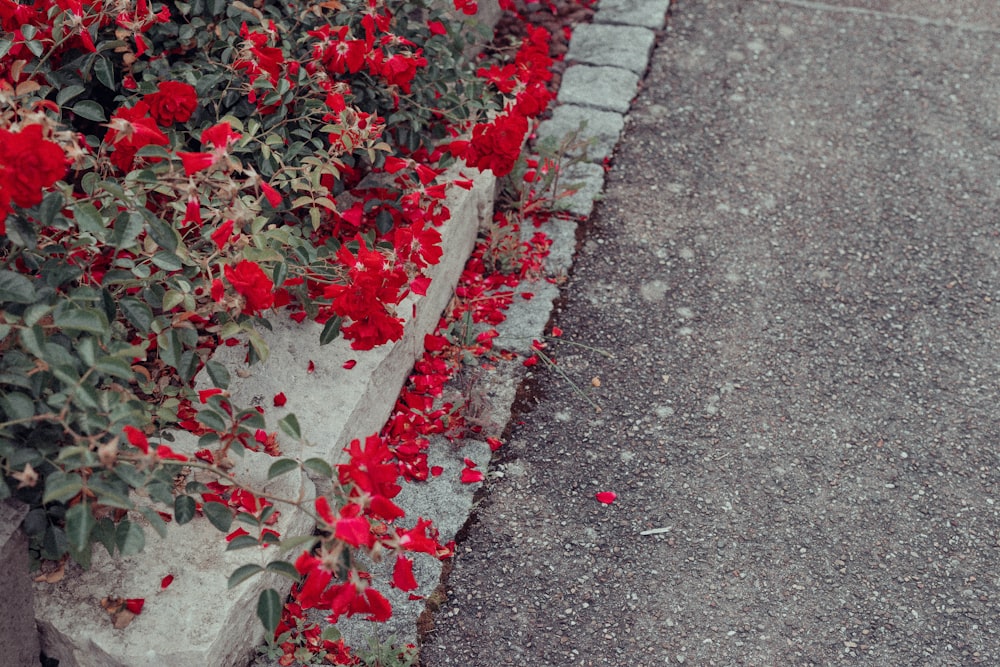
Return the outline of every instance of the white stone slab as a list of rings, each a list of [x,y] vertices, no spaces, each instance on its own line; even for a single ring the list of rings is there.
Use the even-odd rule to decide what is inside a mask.
[[[53,585],[36,584],[36,615],[44,653],[60,661],[60,667],[244,667],[263,638],[263,628],[255,613],[259,592],[271,586],[286,594],[291,582],[274,574],[254,578],[229,591],[226,580],[236,567],[259,559],[261,565],[275,558],[275,547],[226,552],[224,536],[201,517],[184,526],[170,525],[165,541],[148,529],[146,549],[136,556],[111,559],[101,546],[95,547],[93,567],[86,571],[72,565],[63,581]],[[423,335],[434,330],[471,252],[480,223],[492,217],[495,180],[492,174],[464,170],[474,183],[471,191],[453,187],[447,203],[453,217],[442,228],[444,258],[429,271],[433,281],[426,296],[410,298],[399,307],[407,314],[406,332],[401,342],[366,352],[354,351],[341,338],[326,346],[318,346],[319,325],[299,327],[284,319],[265,335],[272,351],[268,362],[246,368],[243,348],[221,348],[215,359],[228,366],[233,380],[230,390],[235,406],[265,405],[269,428],[290,411],[295,413],[308,444],[304,447],[282,440],[284,454],[304,458],[318,456],[336,465],[348,441],[380,431],[417,356],[423,353]],[[146,599],[145,608],[126,629],[116,630],[99,602],[105,596]],[[275,479],[267,489],[286,498],[314,497],[312,483],[301,474],[290,473]],[[247,484],[259,487],[273,458],[252,452],[235,459]],[[286,506],[276,529],[284,536],[310,534],[313,524],[310,516]],[[197,445],[192,437],[179,433],[174,449],[191,452]],[[289,401],[283,409],[273,408],[273,395],[283,391]],[[176,577],[168,589],[160,590],[160,579],[170,573]],[[352,370],[342,368],[348,358],[358,362]],[[307,372],[310,359],[317,366],[314,373]]]

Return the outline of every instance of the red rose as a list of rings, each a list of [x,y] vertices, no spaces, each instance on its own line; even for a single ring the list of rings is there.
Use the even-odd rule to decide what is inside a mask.
[[[151,115],[159,126],[164,127],[189,120],[197,106],[198,101],[196,92],[193,86],[185,83],[172,81],[166,81],[158,84],[158,92],[144,96],[143,100],[148,104]]]
[[[3,170],[3,201],[9,200],[20,207],[29,207],[39,204],[42,200],[42,191],[60,179],[65,174],[67,166],[67,158],[61,147],[56,143],[43,138],[43,129],[41,125],[31,124],[16,133],[0,129],[0,166]]]
[[[248,260],[242,260],[233,267],[228,265],[224,267],[225,278],[233,285],[235,290],[245,298],[246,302],[245,311],[252,314],[271,308],[274,304],[273,283],[256,263]]]
[[[133,108],[121,107],[112,116],[109,124],[110,128],[104,139],[105,145],[113,146],[114,150],[109,159],[122,172],[129,172],[134,165],[135,157],[139,149],[147,145],[167,145],[169,141],[166,135],[157,127],[156,123],[149,115],[149,105],[140,100]],[[146,158],[149,162],[158,161],[158,158]]]
[[[489,125],[477,125],[473,131],[473,136],[464,156],[467,162],[474,165],[481,170],[491,169],[497,177],[501,177],[510,173],[520,153],[524,137],[528,130],[528,123],[525,116],[516,112],[499,116]]]

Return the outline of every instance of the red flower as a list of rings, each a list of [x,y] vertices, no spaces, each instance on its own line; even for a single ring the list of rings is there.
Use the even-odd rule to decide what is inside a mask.
[[[282,198],[279,192],[273,187],[267,183],[261,181],[260,186],[267,200],[272,208],[276,208],[282,203]]]
[[[273,397],[273,403],[275,407],[280,407],[284,406],[287,402],[287,396],[282,392],[280,392]]]
[[[222,250],[232,237],[234,228],[234,221],[230,219],[219,226],[216,230],[211,233],[210,237],[220,251]]]
[[[454,0],[454,5],[455,9],[462,12],[467,15],[475,15],[478,10],[477,0]]]
[[[373,64],[379,74],[387,84],[399,86],[406,95],[411,93],[411,85],[418,68],[427,66],[427,61],[419,52],[415,55],[407,55],[397,54]]]
[[[105,145],[113,146],[114,150],[109,159],[119,170],[126,172],[132,169],[136,154],[139,149],[148,145],[166,146],[169,142],[167,136],[158,128],[154,119],[149,116],[149,107],[145,102],[141,101],[131,108],[122,107],[113,114],[109,123],[109,129],[104,139]]]
[[[413,561],[409,558],[401,554],[397,558],[394,568],[392,580],[392,585],[404,592],[414,590],[418,587],[418,585],[413,574]]]
[[[323,495],[316,498],[314,503],[316,511],[322,520],[329,525],[333,525],[336,521],[336,518],[331,509],[328,500]]]
[[[145,434],[138,429],[129,425],[125,425],[124,430],[129,443],[133,446],[139,449],[145,454],[149,454],[149,443]]]
[[[409,282],[406,273],[401,267],[390,265],[386,257],[377,251],[367,249],[363,238],[357,236],[358,248],[357,255],[352,255],[346,243],[338,250],[337,258],[347,269],[347,285],[336,284],[327,286],[323,295],[332,300],[330,307],[334,314],[354,320],[342,329],[345,338],[352,341],[351,349],[366,350],[391,340],[398,340],[403,334],[403,321],[389,310],[400,301],[401,289]]]
[[[158,84],[158,92],[144,96],[143,100],[149,105],[151,117],[160,125],[164,127],[188,121],[196,108],[198,102],[195,88],[187,83],[172,81],[166,81]]]
[[[510,173],[521,151],[521,147],[528,128],[527,118],[519,113],[508,113],[495,118],[491,124],[478,124],[473,131],[473,136],[467,148],[464,156],[467,162],[483,171],[489,169],[493,171],[496,176],[501,177]]]
[[[204,130],[199,138],[203,144],[208,144],[217,149],[227,149],[229,145],[239,140],[243,136],[239,133],[234,131],[228,122],[221,122]]]
[[[274,302],[273,284],[257,263],[247,260],[242,260],[233,267],[228,265],[224,267],[225,277],[239,294],[245,297],[246,303],[244,310],[251,314],[260,312],[271,308]]]
[[[200,153],[182,152],[178,151],[177,154],[181,159],[185,174],[189,177],[212,166],[216,162],[216,157],[211,153]]]
[[[67,166],[67,156],[58,144],[43,138],[43,129],[41,125],[31,123],[15,133],[0,129],[0,180],[4,185],[5,196],[21,207],[32,207],[42,202],[42,191],[64,176]]]

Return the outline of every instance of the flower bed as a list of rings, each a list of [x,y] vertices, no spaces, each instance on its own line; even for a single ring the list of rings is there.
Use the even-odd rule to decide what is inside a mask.
[[[12,495],[32,506],[24,525],[37,559],[90,565],[96,544],[115,557],[141,552],[149,529],[166,536],[168,523],[185,524],[200,516],[229,534],[231,548],[277,544],[302,551],[294,568],[280,559],[237,569],[232,583],[267,570],[300,582],[300,604],[380,619],[392,612],[347,556],[355,549],[394,555],[400,568],[396,586],[408,587],[408,550],[447,556],[427,522],[407,528],[394,524],[403,517],[392,502],[400,477],[426,479],[425,430],[401,423],[395,439],[363,436],[349,447],[347,461],[280,458],[281,441],[301,440],[301,428],[292,413],[269,425],[264,405],[238,405],[230,394],[233,368],[214,357],[219,348],[237,348],[250,364],[269,357],[264,330],[278,309],[297,321],[314,321],[324,344],[341,337],[361,352],[401,338],[406,296],[427,293],[430,268],[440,260],[440,228],[451,214],[443,203],[449,188],[469,187],[468,179],[442,180],[446,168],[457,158],[500,175],[511,172],[530,122],[550,102],[547,33],[532,29],[511,59],[471,66],[461,57],[468,44],[461,26],[427,0],[257,3],[58,0],[25,4],[0,0],[0,233],[1,346],[0,377],[0,498]],[[269,467],[269,478],[304,470],[336,481],[329,495],[296,503],[311,512],[321,536],[287,536],[268,529],[280,512],[261,487],[235,481],[230,471],[246,449],[279,455]],[[268,630],[277,628],[283,605],[277,591],[266,589],[258,601],[258,615]],[[116,624],[142,611],[126,600],[114,608]],[[180,430],[198,442],[189,452],[170,439]],[[254,534],[231,533],[234,518],[257,528]],[[454,9],[472,16],[476,3],[456,0]],[[276,407],[284,400],[280,391],[265,399]],[[194,386],[199,373],[214,386]],[[436,423],[430,404],[420,407]]]

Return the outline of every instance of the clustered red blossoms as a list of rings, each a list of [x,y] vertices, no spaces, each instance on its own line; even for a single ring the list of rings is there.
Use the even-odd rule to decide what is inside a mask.
[[[454,304],[439,323],[439,332],[425,337],[425,354],[418,360],[382,433],[352,442],[346,450],[350,460],[338,468],[338,479],[348,493],[336,512],[325,497],[316,500],[315,509],[327,538],[316,551],[302,552],[294,564],[304,580],[293,588],[291,601],[285,605],[275,636],[285,654],[278,663],[292,665],[295,651],[302,646],[337,665],[360,664],[341,641],[321,640],[320,627],[306,618],[306,610],[319,609],[328,612],[327,621],[334,624],[341,616],[363,615],[369,621],[387,620],[393,611],[387,599],[372,586],[368,573],[341,567],[343,550],[353,548],[395,557],[391,585],[407,593],[418,589],[410,553],[423,553],[435,558],[448,558],[454,545],[441,545],[431,522],[419,517],[413,528],[407,529],[394,525],[406,515],[393,501],[401,490],[399,479],[422,480],[445,471],[427,467],[428,436],[438,434],[458,438],[470,432],[481,435],[482,427],[464,423],[461,410],[448,402],[438,405],[447,383],[461,367],[465,352],[489,361],[495,357],[510,359],[516,355],[492,348],[497,324],[503,321],[521,280],[540,277],[551,241],[540,232],[520,247],[516,270],[506,273],[487,270],[484,259],[492,244],[488,237],[477,244],[459,281]],[[451,324],[466,317],[484,328],[468,348],[444,333]],[[483,481],[484,473],[468,458],[458,477],[464,484]],[[519,234],[516,226],[501,215],[497,218],[497,233]],[[493,451],[501,446],[498,438],[485,438]]]
[[[533,120],[550,102],[548,33],[532,27],[509,65],[486,66],[463,82],[466,90],[481,91],[472,110],[449,115],[451,85],[427,86],[435,58],[461,31],[434,18],[413,29],[418,12],[395,12],[396,0],[363,0],[353,13],[297,2],[226,6],[225,13],[155,0],[41,0],[33,3],[0,0],[3,57],[0,64],[0,224],[5,287],[32,321],[0,323],[21,333],[15,344],[33,366],[33,382],[52,375],[43,337],[55,331],[85,373],[80,381],[62,367],[45,395],[3,403],[21,409],[65,394],[68,408],[85,413],[84,428],[58,423],[60,434],[88,433],[102,465],[45,455],[67,479],[79,478],[79,490],[59,499],[75,542],[72,557],[88,557],[94,520],[102,508],[101,487],[116,488],[115,461],[128,463],[141,475],[185,468],[210,470],[217,478],[190,491],[173,490],[174,513],[155,512],[152,519],[182,523],[201,513],[225,533],[230,546],[266,546],[277,541],[274,507],[231,480],[226,453],[234,445],[278,455],[277,433],[266,431],[262,409],[236,410],[225,391],[229,372],[210,361],[216,346],[245,345],[249,359],[264,357],[253,324],[276,308],[299,320],[312,319],[343,335],[359,351],[400,338],[404,319],[398,308],[408,293],[427,293],[427,269],[442,259],[440,226],[450,217],[444,202],[447,187],[469,187],[468,178],[442,183],[444,168],[456,156],[476,168],[509,175]],[[404,592],[414,592],[413,552],[444,559],[452,552],[424,517],[405,528],[398,505],[399,479],[421,480],[443,472],[426,464],[429,435],[459,436],[480,427],[465,423],[460,406],[443,401],[443,387],[463,356],[491,354],[498,323],[520,277],[537,270],[547,245],[539,238],[519,273],[484,275],[489,243],[476,249],[450,317],[487,325],[472,341],[432,335],[383,433],[353,442],[336,474],[342,489],[336,503],[321,497],[314,507],[323,536],[320,548],[301,555],[294,565],[302,578],[277,634],[293,632],[346,665],[352,660],[343,644],[322,641],[292,610],[319,607],[333,619],[359,614],[376,621],[388,618],[392,609],[364,572],[342,566],[340,556],[357,549],[395,556],[392,584]],[[197,453],[181,453],[149,439],[162,428],[181,428],[201,438]],[[109,391],[114,402],[154,406],[144,417],[105,415]],[[60,300],[52,312],[21,307],[50,294]],[[468,459],[459,479],[475,484],[484,474]],[[192,379],[204,370],[218,387],[195,392]],[[228,527],[233,516],[259,524],[256,533]],[[476,13],[474,0],[454,0],[461,14]],[[68,391],[54,383],[70,378]]]

